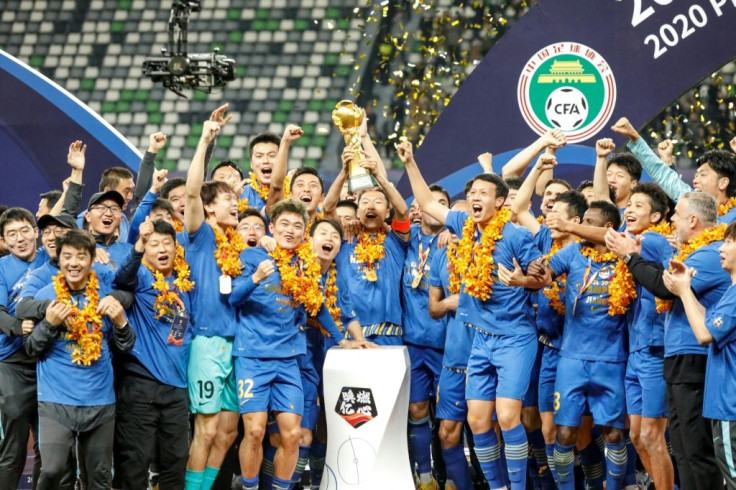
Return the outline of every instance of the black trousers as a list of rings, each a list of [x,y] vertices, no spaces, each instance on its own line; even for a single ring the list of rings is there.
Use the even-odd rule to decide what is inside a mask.
[[[189,449],[188,395],[187,388],[179,388],[164,384],[155,380],[124,374],[119,385],[116,410],[116,468],[119,473],[116,477],[123,489],[139,490],[148,486],[148,468],[153,461],[158,461],[159,479],[160,490],[175,489],[183,489]]]
[[[29,432],[33,433],[35,454],[34,463],[34,483],[38,480],[40,468],[40,456],[38,448],[38,437],[37,386],[35,365],[27,365],[0,362],[0,490],[15,490],[17,486],[26,462],[26,457]]]
[[[669,417],[670,438],[678,467],[680,480],[680,488],[684,490],[710,490],[723,488],[723,479],[715,458],[713,443],[711,423],[702,416],[704,391],[705,370],[707,355],[679,355],[665,359],[665,376],[667,384],[667,398]]]
[[[732,421],[728,421],[712,420],[713,440],[716,459],[718,465],[725,479],[727,490],[736,490],[736,460],[734,457],[734,447],[736,447],[736,422]]]

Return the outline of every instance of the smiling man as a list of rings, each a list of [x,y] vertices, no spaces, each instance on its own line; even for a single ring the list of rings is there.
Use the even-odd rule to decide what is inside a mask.
[[[116,232],[123,218],[123,212],[126,201],[121,194],[116,191],[97,192],[90,198],[87,210],[84,214],[85,227],[93,236],[97,244],[109,254],[109,260],[106,266],[114,273],[130,251],[132,245],[120,240]]]

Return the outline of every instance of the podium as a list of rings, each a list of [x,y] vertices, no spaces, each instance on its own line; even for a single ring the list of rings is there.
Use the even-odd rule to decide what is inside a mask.
[[[351,489],[412,490],[416,487],[410,470],[407,436],[407,424],[411,368],[408,351],[405,346],[384,346],[375,349],[357,350],[331,349],[327,352],[323,372],[325,409],[328,439],[325,466],[320,490],[336,490]]]

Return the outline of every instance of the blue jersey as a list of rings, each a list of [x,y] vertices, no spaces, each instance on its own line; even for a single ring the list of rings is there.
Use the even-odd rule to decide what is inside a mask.
[[[190,244],[187,250],[187,261],[190,266],[192,280],[197,284],[194,290],[193,301],[195,335],[230,337],[234,337],[235,331],[235,313],[228,300],[228,295],[220,294],[219,279],[222,273],[216,261],[215,255],[216,247],[214,231],[209,223],[203,222],[197,231],[189,235]]]
[[[443,365],[447,367],[466,369],[475,333],[474,329],[470,328],[457,318],[454,312],[450,312],[446,315],[447,321]],[[453,294],[449,291],[449,273],[447,257],[448,249],[447,247],[434,254],[432,261],[430,272],[430,285],[434,287],[442,287],[446,298]]]
[[[192,291],[184,293],[175,290],[173,283],[176,276],[173,274],[165,279],[172,291],[176,291],[183,304],[183,309],[176,313],[187,318],[187,324],[181,338],[174,338],[179,334],[172,331],[173,316],[163,316],[158,319],[154,318],[154,305],[159,292],[153,288],[154,276],[145,266],[141,265],[137,274],[137,285],[135,291],[135,300],[130,308],[126,311],[130,324],[136,334],[136,341],[130,353],[161,383],[181,388],[187,388],[187,369],[189,357],[189,348],[193,335],[191,297]]]
[[[399,299],[401,295],[401,273],[406,253],[407,243],[393,233],[388,233],[384,241],[385,252],[383,258],[374,265],[377,281],[372,282],[366,279],[365,266],[354,259],[354,251],[357,245],[357,240],[352,243],[344,242],[336,259],[338,269],[345,271],[349,278],[349,290],[351,297],[355,300],[354,307],[362,325],[374,325],[386,322],[401,326],[402,318],[402,311]]]
[[[44,250],[39,250],[33,260],[28,262],[23,261],[13,255],[10,255],[0,258],[0,304],[6,306],[8,312],[11,316],[15,315],[16,304],[21,297],[21,291],[29,280],[33,270],[41,266],[48,260],[48,256]],[[6,359],[16,352],[22,347],[23,341],[23,336],[9,336],[4,333],[0,332],[0,361]]]
[[[503,285],[498,278],[498,265],[502,265],[508,269],[513,270],[514,266],[512,259],[516,259],[525,273],[529,264],[541,256],[530,232],[508,221],[502,231],[503,238],[497,241],[493,253],[494,265],[490,275],[494,280],[491,288],[492,294],[488,300],[482,301],[465,293],[465,289],[462,285],[456,316],[463,322],[467,323],[484,332],[497,335],[525,335],[536,332],[531,292],[523,288]],[[446,226],[453,233],[460,236],[469,214],[464,212],[450,211],[447,216]],[[475,240],[480,241],[481,233],[475,229]]]
[[[102,332],[103,338],[100,358],[88,366],[72,363],[71,352],[76,343],[68,338],[68,334],[61,327],[58,337],[49,349],[39,355],[37,366],[38,401],[77,406],[92,406],[112,404],[115,400],[113,380],[112,357],[110,349],[114,327],[106,316],[102,318]],[[52,300],[57,297],[52,283],[39,290],[35,300]],[[111,284],[99,280],[99,295],[101,299],[111,292]],[[83,294],[72,295],[72,301],[81,308],[88,303]]]
[[[106,245],[98,243],[97,247],[106,251],[109,255],[109,262],[104,265],[114,273],[118,270],[120,266],[125,262],[133,246],[129,243],[121,241],[115,241],[109,245]]]
[[[244,187],[243,191],[238,199],[247,199],[249,208],[250,207],[256,208],[259,212],[266,206],[266,202],[250,184],[249,184]]]
[[[254,284],[251,277],[262,261],[271,259],[267,252],[261,246],[245,249],[241,254],[241,261],[244,267],[243,274],[233,281],[233,291],[229,299],[232,305],[236,307],[238,325],[235,334],[233,356],[257,358],[287,358],[305,354],[306,347],[305,336],[302,332],[302,328],[306,323],[307,315],[305,309],[290,296],[284,293],[278,268],[258,285]],[[318,316],[320,322],[332,337],[339,338],[341,334],[326,308],[323,304]]]
[[[136,242],[139,234],[139,227],[149,215],[153,207],[153,205],[158,198],[158,195],[148,191],[137,207],[129,226],[129,229],[127,242],[133,244]],[[189,237],[185,230],[176,234],[177,242],[185,248],[189,245]]]
[[[696,270],[697,274],[692,278],[691,286],[699,302],[707,309],[716,305],[731,284],[730,275],[720,266],[720,255],[718,250],[723,241],[715,241],[691,253],[684,261],[685,265]],[[680,298],[676,298],[673,302],[672,310],[665,315],[665,332],[664,337],[665,357],[683,354],[707,354],[707,347],[700,345],[692,331]]]
[[[595,262],[581,254],[581,243],[574,243],[565,247],[549,259],[549,266],[556,275],[567,274],[567,285],[565,305],[566,310],[564,331],[560,356],[581,360],[619,362],[626,359],[624,340],[626,324],[626,315],[609,316],[609,285],[614,276],[615,267],[618,259],[605,262]]]
[[[703,416],[715,420],[736,421],[736,286],[731,285],[726,291],[716,305],[707,309],[705,324],[714,340],[709,347],[708,359],[706,371]]]
[[[32,298],[44,287],[52,282],[53,277],[57,276],[60,270],[56,261],[49,260],[45,263],[31,272],[29,277],[22,289],[19,298]],[[114,278],[112,271],[102,264],[94,261],[92,268],[97,274],[101,281],[106,281],[111,283]]]
[[[438,253],[437,244],[437,235],[433,236],[424,234],[421,230],[421,226],[413,225],[411,229],[411,234],[404,264],[402,284],[403,312],[402,320],[404,333],[403,337],[405,342],[416,345],[440,349],[444,347],[447,322],[447,318],[435,319],[431,318],[428,311],[431,267],[432,259]]]
[[[543,291],[551,288],[547,287],[537,293],[537,301],[536,326],[541,339],[545,344],[558,350],[561,348],[564,325],[565,315],[560,314],[550,306],[550,300],[544,295]],[[542,254],[548,254],[551,250],[553,242],[550,229],[543,224],[534,238],[535,242]],[[564,302],[566,287],[566,281],[562,279],[556,279],[555,282],[559,291],[560,299]]]
[[[726,224],[728,225],[736,221],[736,207],[733,207],[726,213],[718,218],[718,224]]]
[[[629,352],[635,352],[651,346],[664,346],[664,334],[665,314],[656,312],[656,301],[653,294],[637,283],[636,287],[637,297],[629,307],[628,315],[629,331]],[[640,235],[641,241],[641,257],[647,261],[663,264],[668,264],[674,250],[665,237],[655,232],[646,232]]]

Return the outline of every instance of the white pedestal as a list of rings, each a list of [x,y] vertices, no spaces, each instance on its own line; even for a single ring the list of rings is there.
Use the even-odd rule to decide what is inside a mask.
[[[334,348],[328,351],[324,365],[324,395],[328,440],[324,473],[320,490],[366,489],[377,490],[411,490],[415,488],[410,469],[407,441],[407,425],[410,379],[410,362],[407,348],[403,346],[386,346],[380,348],[364,350],[346,350]]]

